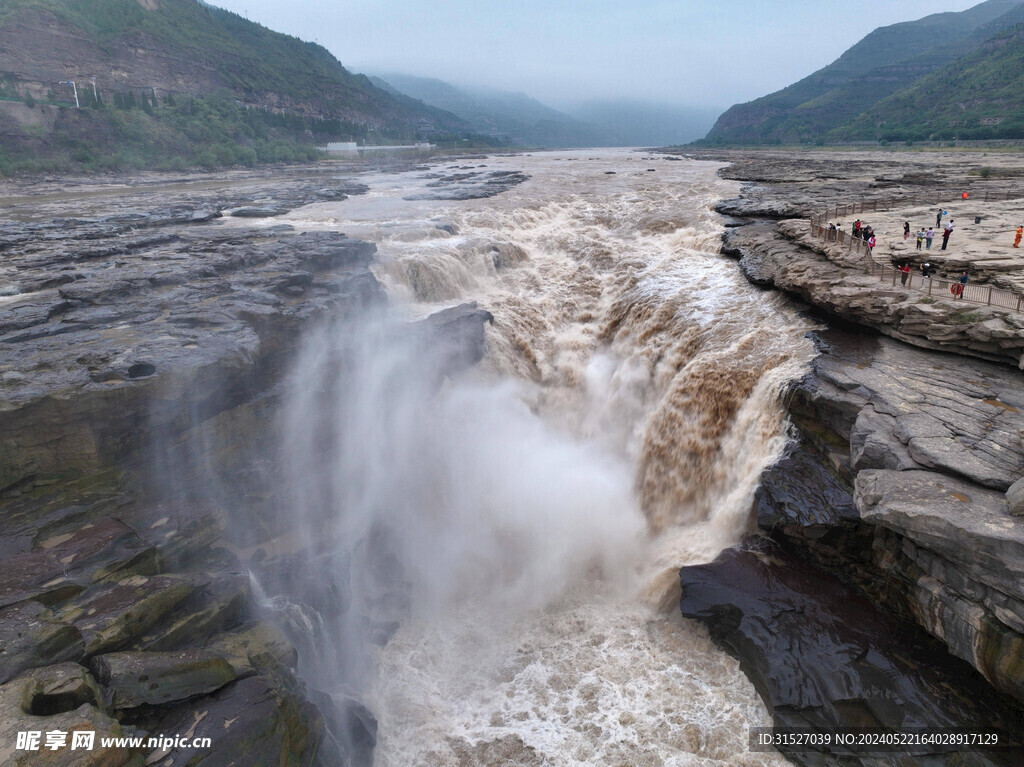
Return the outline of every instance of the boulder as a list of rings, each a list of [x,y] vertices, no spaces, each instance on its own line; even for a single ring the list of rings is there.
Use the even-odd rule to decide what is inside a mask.
[[[430,361],[438,367],[435,375],[440,378],[460,372],[479,362],[485,354],[485,326],[495,320],[490,312],[478,308],[474,301],[436,312],[417,324],[422,337],[422,343],[431,349]]]
[[[24,678],[33,680],[36,684],[27,688],[22,703],[24,710],[28,713],[38,716],[47,716],[76,710],[84,704],[104,708],[104,700],[103,695],[96,681],[86,668],[76,663],[62,663],[37,669],[25,674]]]
[[[0,764],[12,767],[35,767],[42,764],[60,767],[140,767],[143,757],[142,750],[119,746],[103,746],[103,738],[134,737],[141,734],[129,727],[124,727],[96,706],[86,702],[72,709],[54,713],[46,710],[43,700],[50,704],[62,699],[65,704],[56,707],[63,708],[82,696],[88,685],[76,687],[69,672],[62,682],[56,682],[54,676],[39,678],[30,673],[0,686]],[[92,749],[80,744],[73,749],[75,737],[85,737],[92,732]],[[58,748],[46,748],[47,733],[52,733]],[[34,742],[18,744],[19,733],[32,738]],[[62,690],[57,696],[45,696],[43,689]],[[37,701],[40,707],[37,714],[31,710]]]
[[[147,706],[166,705],[210,693],[235,680],[237,675],[231,664],[221,656],[206,651],[193,649],[170,652],[117,652],[97,656],[92,659],[90,666],[96,678],[106,691],[106,702],[111,709],[121,710]]]
[[[1016,516],[1024,516],[1024,478],[1020,478],[1006,491],[1006,499],[1009,512]]]

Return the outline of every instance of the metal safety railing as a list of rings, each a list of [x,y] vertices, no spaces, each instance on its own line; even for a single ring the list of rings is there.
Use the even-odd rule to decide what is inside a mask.
[[[839,228],[830,228],[823,223],[831,219],[872,211],[890,210],[894,208],[928,204],[937,205],[973,201],[995,201],[1019,198],[1023,192],[1019,190],[1004,192],[985,190],[975,192],[973,199],[960,196],[942,198],[943,194],[885,198],[828,206],[823,213],[811,216],[809,221],[811,237],[847,246],[848,250],[865,255],[865,271],[891,283],[932,296],[1009,309],[1020,312],[1024,306],[1024,296],[1017,292],[988,285],[968,284],[961,289],[959,281],[934,276],[926,278],[917,272],[909,274],[904,285],[900,270],[892,266],[875,262],[867,241]]]
[[[894,287],[899,286],[935,297],[1009,309],[1019,312],[1024,308],[1024,295],[989,285],[973,284],[962,285],[959,281],[935,276],[925,277],[919,273],[908,273],[904,282],[903,273],[895,267],[881,264],[872,264],[871,273],[879,278],[880,282],[888,282]]]
[[[1024,189],[1016,189],[1005,191],[982,189],[967,191],[969,197],[963,198],[963,191],[936,190],[933,194],[921,194],[856,201],[849,203],[837,203],[828,205],[817,217],[821,220],[859,214],[889,210],[896,208],[930,205],[945,205],[966,202],[987,202],[1004,201],[1024,197]]]

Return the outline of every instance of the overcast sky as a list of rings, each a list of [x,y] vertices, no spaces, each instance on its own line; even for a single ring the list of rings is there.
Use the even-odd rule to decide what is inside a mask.
[[[329,49],[348,69],[358,72],[395,72],[523,92],[557,108],[589,99],[630,97],[673,104],[724,107],[775,91],[827,64],[875,27],[946,11],[962,11],[980,0],[624,0],[305,0],[212,0],[215,4],[244,15],[272,29],[317,42]]]

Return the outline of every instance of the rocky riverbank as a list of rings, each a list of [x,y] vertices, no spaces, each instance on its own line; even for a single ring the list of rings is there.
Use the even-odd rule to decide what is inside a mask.
[[[739,657],[781,726],[878,726],[897,730],[925,726],[998,726],[1021,743],[1024,702],[1024,526],[1017,482],[1024,474],[1024,381],[1021,377],[1024,320],[1014,311],[964,305],[884,285],[863,271],[863,258],[843,247],[810,239],[806,217],[829,204],[963,188],[978,197],[979,188],[996,185],[976,173],[981,166],[996,165],[1000,189],[1023,194],[1016,158],[958,154],[826,153],[715,153],[714,159],[735,161],[721,173],[747,181],[740,199],[721,202],[719,211],[733,218],[723,246],[753,283],[785,291],[814,307],[826,328],[816,334],[819,353],[810,372],[785,395],[796,433],[785,457],[765,474],[756,498],[759,534],[710,565],[682,570],[683,614],[704,620],[718,639]],[[1024,277],[1024,259],[1015,258],[1011,236],[979,250],[980,226],[973,237],[965,232],[936,262],[1002,261],[996,272],[980,264],[972,279],[1017,286]],[[1021,751],[960,752],[957,763],[1013,764]],[[894,231],[876,259],[912,257]],[[783,749],[798,764],[819,764],[839,756]],[[879,754],[843,755],[844,764],[892,763]],[[948,763],[949,754],[918,752],[907,764]],[[1007,203],[994,203],[985,215],[1006,219]],[[902,214],[897,212],[876,226],[886,232]]]
[[[273,428],[278,392],[303,333],[315,323],[344,320],[383,303],[384,294],[370,269],[376,247],[336,232],[298,233],[286,224],[241,228],[219,225],[225,215],[271,218],[295,206],[362,193],[367,187],[329,167],[184,178],[152,177],[112,185],[89,180],[76,189],[46,182],[5,188],[6,221],[0,229],[0,547],[0,762],[32,764],[40,752],[15,748],[17,732],[95,730],[98,747],[91,751],[59,751],[78,765],[293,764],[369,764],[375,739],[375,719],[360,703],[310,689],[298,676],[296,642],[258,606],[249,572],[269,575],[278,565],[266,542],[290,534],[264,442]],[[428,319],[409,330],[452,348],[445,359],[452,369],[474,364],[481,356],[486,313],[469,306]],[[212,748],[98,748],[102,736],[148,734],[211,738]],[[520,181],[478,174],[457,184],[460,195]]]

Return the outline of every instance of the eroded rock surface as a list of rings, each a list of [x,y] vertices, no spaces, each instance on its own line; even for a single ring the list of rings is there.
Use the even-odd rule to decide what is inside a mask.
[[[462,172],[449,173],[443,172],[432,173],[424,177],[431,180],[425,185],[432,191],[405,196],[405,200],[466,200],[492,197],[504,192],[529,179],[528,175],[518,171],[479,170],[475,168],[461,168]]]
[[[308,173],[243,174],[238,178],[170,180],[76,195],[31,188],[22,200],[8,199],[10,216],[0,228],[0,621],[0,705],[4,710],[0,762],[29,765],[40,752],[13,751],[16,730],[91,729],[102,735],[143,734],[211,737],[214,746],[97,750],[82,765],[162,764],[369,764],[376,735],[374,716],[355,699],[341,703],[305,686],[297,674],[298,650],[279,628],[260,619],[248,571],[259,545],[288,532],[289,515],[278,513],[273,455],[266,449],[280,394],[303,333],[319,322],[343,322],[382,305],[384,294],[369,268],[376,248],[336,232],[303,233],[264,219],[307,203],[342,200],[367,188],[314,169]],[[423,372],[442,377],[479,360],[488,313],[458,306],[407,330],[412,337],[446,350],[440,369]],[[222,218],[231,211],[257,218],[252,224]],[[110,214],[112,195],[122,211]]]
[[[740,659],[743,669],[768,704],[777,727],[833,733],[840,727],[882,729],[904,733],[916,728],[964,727],[989,728],[1002,732],[1005,749],[971,753],[972,765],[1013,765],[1024,742],[1024,721],[988,690],[986,683],[969,668],[959,668],[939,642],[884,612],[862,594],[772,546],[760,551],[727,549],[712,564],[682,568],[682,614],[706,622],[714,637]],[[843,750],[832,747],[811,751],[783,746],[779,749],[798,765],[839,763],[873,765],[889,762],[880,754],[848,755],[836,762]],[[947,748],[907,748],[899,764],[931,764],[955,757]]]
[[[902,287],[898,280],[881,281],[865,271],[865,257],[844,247],[811,238],[807,220],[788,220],[776,223],[763,222],[727,230],[722,251],[739,258],[741,269],[754,284],[780,289],[845,320],[859,323],[915,346],[973,356],[988,360],[1009,362],[1020,367],[1024,362],[1024,313],[1009,309],[964,302],[936,293],[932,295]]]
[[[860,216],[880,230],[875,262],[930,262],[946,274],[969,268],[972,282],[1018,290],[1024,275],[1024,260],[1006,252],[1012,240],[998,234],[1022,189],[1014,174],[986,188],[971,173],[979,158],[938,155],[927,159],[871,153],[772,153],[712,154],[713,159],[738,159],[721,174],[746,181],[741,198],[717,206],[728,218],[723,248],[754,284],[785,291],[816,308],[826,327],[815,335],[820,355],[784,396],[796,433],[784,456],[764,473],[755,503],[760,537],[750,551],[727,552],[712,566],[683,569],[684,611],[708,623],[727,647],[739,656],[781,724],[803,721],[858,726],[864,717],[898,729],[903,710],[926,721],[984,721],[945,691],[973,690],[964,697],[995,706],[991,716],[1019,723],[1024,701],[1024,650],[1021,491],[1024,468],[1024,381],[1020,374],[1024,321],[1018,312],[928,295],[867,274],[865,257],[847,247],[812,238],[806,217],[830,204],[899,198],[952,199],[958,186],[971,191],[972,201],[948,205],[960,228],[949,249],[916,252],[913,241],[901,238],[905,214],[915,229],[934,222],[935,208],[906,206]],[[962,213],[983,202],[985,193],[1002,200],[978,211],[980,225]],[[790,753],[799,763],[826,764],[841,757]],[[853,764],[891,763],[882,757],[864,757]],[[901,701],[887,714],[882,701]],[[918,655],[928,658],[924,681]],[[979,755],[966,752],[951,758],[971,760]]]

